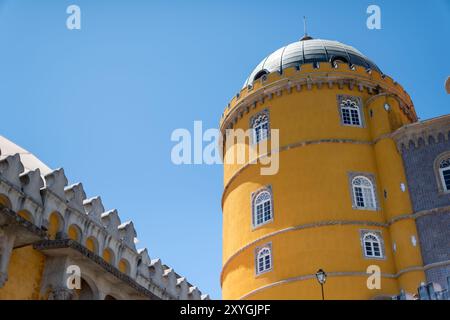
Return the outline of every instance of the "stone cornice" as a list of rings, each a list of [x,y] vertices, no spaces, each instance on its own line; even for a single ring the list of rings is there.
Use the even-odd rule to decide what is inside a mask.
[[[443,136],[444,140],[448,140],[450,131],[450,115],[447,115],[427,120],[406,125],[400,128],[391,134],[391,136],[396,142],[398,150],[401,151],[404,149],[408,150],[412,144],[415,148],[419,147],[419,141],[423,141],[424,145],[429,145],[431,136],[436,143],[439,139],[439,136]]]
[[[279,75],[279,78],[271,82],[265,83],[256,89],[246,88],[244,93],[236,95],[235,99],[226,109],[220,123],[220,128],[222,132],[226,129],[230,128],[245,113],[249,112],[250,108],[255,107],[257,103],[261,103],[274,97],[280,96],[285,92],[290,93],[294,90],[299,91],[312,89],[315,85],[318,89],[327,88],[332,88],[335,84],[342,90],[346,85],[350,89],[357,88],[361,91],[366,90],[372,94],[377,94],[381,93],[397,97],[401,102],[402,110],[411,121],[417,121],[417,117],[411,100],[402,87],[388,77],[378,75],[377,77],[371,76],[357,68],[358,71],[344,71],[330,69],[325,71],[317,70],[310,72],[298,72],[291,76]]]
[[[33,245],[33,248],[40,251],[50,250],[55,249],[70,248],[77,251],[87,258],[95,263],[101,267],[106,271],[113,275],[120,280],[126,283],[131,287],[140,293],[145,295],[152,300],[161,300],[158,296],[151,291],[142,286],[135,281],[130,277],[123,273],[99,256],[77,242],[70,239],[63,239],[61,240],[47,240],[38,242]],[[152,283],[151,288],[158,290],[161,295],[170,299],[174,299],[176,298],[168,295],[166,291]]]

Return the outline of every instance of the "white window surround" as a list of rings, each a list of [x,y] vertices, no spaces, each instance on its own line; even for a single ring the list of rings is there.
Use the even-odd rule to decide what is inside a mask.
[[[450,192],[450,158],[449,158],[441,161],[440,160],[439,169],[439,174],[441,181],[443,190],[446,192]]]
[[[364,257],[368,259],[385,259],[384,248],[384,242],[382,237],[381,232],[373,230],[361,230],[361,244]]]
[[[257,276],[270,271],[273,269],[272,247],[270,243],[263,246],[256,248],[255,253],[255,273]]]
[[[270,138],[270,121],[268,108],[254,115],[250,120],[250,126],[252,129],[252,144],[257,144],[261,142]]]
[[[344,95],[338,95],[337,98],[339,112],[341,125],[346,126],[358,127],[360,128],[364,127],[364,119],[362,107],[362,101],[360,97]]]
[[[373,182],[371,178],[365,175],[357,175],[351,178],[351,190],[352,194],[353,208],[363,210],[377,210],[377,201],[375,187]]]
[[[271,186],[267,186],[260,189],[255,192],[251,194],[252,227],[257,228],[262,226],[273,221],[273,195]]]
[[[434,163],[434,169],[436,177],[438,188],[439,193],[444,194],[450,194],[450,152],[447,151],[437,157]]]
[[[345,125],[360,126],[361,126],[361,118],[359,108],[356,103],[356,102],[349,100],[344,100],[341,105],[341,110],[342,120]]]

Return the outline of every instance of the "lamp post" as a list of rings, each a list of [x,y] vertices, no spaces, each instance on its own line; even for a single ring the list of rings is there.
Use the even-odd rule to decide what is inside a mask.
[[[322,300],[326,300],[324,298],[324,290],[323,285],[324,285],[326,281],[327,275],[325,271],[321,269],[319,269],[315,274],[318,281],[321,286]]]

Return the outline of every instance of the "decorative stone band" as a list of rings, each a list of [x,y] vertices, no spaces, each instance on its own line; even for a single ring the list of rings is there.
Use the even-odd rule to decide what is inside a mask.
[[[445,207],[440,207],[427,210],[420,211],[413,214],[406,214],[397,216],[391,219],[387,222],[387,225],[392,225],[392,224],[405,219],[416,219],[424,216],[438,214],[450,214],[450,206],[443,206]]]
[[[400,215],[391,219],[385,223],[381,222],[365,221],[349,221],[341,220],[325,221],[301,225],[291,227],[283,229],[276,231],[254,240],[247,244],[242,247],[229,257],[222,267],[221,278],[221,284],[223,280],[223,271],[230,262],[235,257],[239,254],[246,249],[259,242],[283,233],[306,229],[339,225],[349,225],[372,226],[386,228],[397,222],[407,219],[416,219],[424,216],[438,214],[449,214],[450,210],[450,206],[446,206],[444,207],[434,208],[434,209],[417,212],[413,214],[408,214]]]
[[[245,299],[257,293],[273,287],[288,283],[308,280],[317,278],[315,274],[309,274],[285,279],[266,285],[253,290],[246,294],[240,297],[239,300]],[[381,277],[391,279],[395,279],[408,272],[424,271],[425,267],[415,266],[404,269],[399,272],[395,274],[381,273]],[[363,271],[361,272],[327,272],[327,277],[366,277],[370,275],[370,274]]]
[[[372,226],[376,227],[387,228],[393,224],[399,221],[406,219],[416,219],[426,215],[446,213],[450,212],[450,206],[423,211],[413,214],[407,214],[398,216],[392,219],[385,223],[381,222],[367,221],[336,220],[328,221],[324,221],[313,223],[295,226],[279,230],[263,236],[252,241],[248,243],[239,249],[228,258],[224,264],[222,268],[221,277],[221,284],[223,281],[223,273],[228,264],[238,255],[245,250],[250,247],[261,241],[263,241],[280,234],[306,229],[323,227],[334,226],[338,225],[343,226],[353,225],[360,226]]]
[[[148,297],[152,300],[161,300],[156,294],[142,286],[132,279],[132,278],[121,272],[96,254],[92,252],[77,242],[70,239],[64,239],[62,240],[47,240],[38,242],[33,245],[34,249],[42,251],[42,250],[46,250],[66,248],[70,248],[75,250],[101,267],[106,271],[113,275],[120,280],[126,283],[131,287],[140,293]],[[157,290],[159,294],[168,299],[177,299],[170,295],[163,289],[159,287],[152,283],[150,287],[153,291]]]
[[[228,264],[237,256],[245,250],[259,242],[264,241],[275,236],[285,233],[307,229],[323,227],[336,226],[350,226],[348,225],[357,226],[364,226],[385,227],[389,226],[386,223],[370,221],[360,221],[338,220],[333,220],[329,221],[324,221],[306,224],[300,225],[295,226],[283,229],[273,232],[258,238],[248,243],[239,249],[228,258],[224,264],[222,268],[221,277],[221,285],[223,281],[223,273]]]
[[[331,139],[309,140],[301,141],[280,147],[279,149],[260,155],[255,159],[244,164],[241,168],[236,171],[228,181],[225,186],[222,195],[222,210],[223,208],[224,198],[227,191],[232,182],[246,169],[251,165],[253,165],[260,160],[270,156],[271,154],[276,152],[281,153],[281,152],[296,148],[312,145],[324,144],[328,143],[341,144],[350,144],[369,145],[373,145],[374,143],[370,141],[357,140],[351,139],[341,139],[329,138]]]
[[[401,100],[401,106],[402,110],[411,121],[418,121],[411,101],[405,97],[406,95],[403,89],[395,90],[392,86],[388,85],[383,81],[379,81],[358,75],[359,74],[339,73],[340,74],[325,72],[302,73],[300,77],[287,77],[265,85],[242,98],[232,109],[228,110],[221,122],[220,127],[222,131],[231,127],[237,121],[241,114],[249,111],[250,107],[255,107],[258,102],[263,103],[265,99],[271,100],[274,95],[279,96],[283,95],[283,90],[288,93],[292,92],[294,87],[297,91],[302,91],[302,86],[305,86],[307,90],[311,90],[314,85],[319,89],[325,88],[324,83],[331,89],[335,83],[342,90],[345,84],[352,90],[355,86],[362,92],[365,88],[371,93],[378,94],[381,89],[384,93],[391,94],[397,97]]]

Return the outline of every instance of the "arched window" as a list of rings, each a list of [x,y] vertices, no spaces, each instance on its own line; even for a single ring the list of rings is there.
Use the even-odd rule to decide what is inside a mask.
[[[383,256],[382,248],[381,243],[380,237],[377,234],[373,233],[367,233],[363,235],[363,239],[364,253],[366,257],[375,258],[382,258]]]
[[[269,132],[270,128],[269,121],[269,115],[267,110],[264,111],[254,116],[251,120],[251,126],[253,133],[253,143],[256,144],[264,140],[268,139],[270,133]]]
[[[354,203],[354,206],[359,209],[376,210],[376,206],[375,193],[374,189],[373,184],[368,178],[362,176],[358,176],[352,179],[352,185]]]
[[[340,105],[341,111],[342,122],[344,125],[361,126],[362,124],[359,106],[356,102],[349,99],[342,100],[342,101]]]
[[[261,248],[257,250],[256,265],[256,273],[259,274],[269,271],[272,269],[272,259],[271,250],[270,246],[266,246]]]
[[[253,201],[253,225],[256,227],[266,223],[272,220],[273,216],[272,209],[272,195],[270,190],[263,190],[256,194]]]
[[[440,161],[439,166],[439,175],[441,180],[443,191],[448,192],[450,191],[450,157]]]

